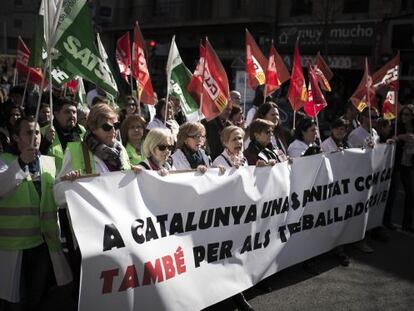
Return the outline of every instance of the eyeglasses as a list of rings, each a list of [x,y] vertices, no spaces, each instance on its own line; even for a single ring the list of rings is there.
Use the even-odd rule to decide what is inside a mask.
[[[109,132],[113,129],[118,130],[120,126],[120,122],[116,122],[112,125],[108,123],[104,123],[101,127],[105,132]]]
[[[190,138],[198,140],[202,139],[206,139],[206,137],[207,136],[198,134],[196,135],[188,135],[188,138]]]
[[[132,130],[137,130],[144,129],[144,127],[140,125],[136,125],[138,126],[130,126],[129,129]]]
[[[157,147],[160,151],[164,151],[168,148],[169,151],[172,151],[174,148],[174,146],[170,145],[158,145]]]

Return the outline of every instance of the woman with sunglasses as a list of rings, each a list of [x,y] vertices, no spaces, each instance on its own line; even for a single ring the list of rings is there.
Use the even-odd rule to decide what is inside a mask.
[[[120,126],[116,112],[108,104],[96,104],[91,110],[87,120],[87,130],[85,134],[83,142],[76,142],[68,144],[63,163],[62,169],[58,176],[62,179],[72,180],[83,174],[100,173],[131,169],[127,153],[124,147],[116,138],[118,130]],[[134,168],[138,171],[140,169]]]
[[[173,164],[176,170],[196,169],[202,173],[204,173],[210,165],[210,160],[203,149],[206,139],[206,132],[204,126],[198,122],[187,122],[180,126],[177,138],[177,148],[172,157]]]
[[[147,170],[157,170],[162,177],[168,174],[168,171],[176,169],[170,164],[170,155],[174,148],[174,143],[173,138],[171,133],[168,129],[154,128],[147,135],[143,144],[143,154],[146,159],[140,162],[139,166]]]
[[[284,161],[274,152],[271,142],[271,138],[273,134],[274,127],[273,123],[267,120],[261,119],[255,119],[250,125],[250,142],[248,148],[244,151],[244,155],[247,160],[249,165],[265,166],[266,165],[273,165],[278,162]]]
[[[144,158],[142,154],[142,147],[144,139],[144,135],[146,124],[145,120],[141,116],[137,115],[130,115],[123,121],[121,127],[120,131],[122,142],[128,154],[129,160],[132,165],[138,165]]]

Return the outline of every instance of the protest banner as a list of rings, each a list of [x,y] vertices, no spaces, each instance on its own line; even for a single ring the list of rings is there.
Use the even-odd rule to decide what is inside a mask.
[[[224,175],[219,175],[218,169],[210,169],[205,174],[193,173],[172,174],[162,177],[155,172],[145,171],[137,175],[132,172],[114,172],[91,178],[84,178],[74,182],[63,182],[56,185],[55,193],[65,193],[74,229],[82,254],[82,271],[79,310],[198,310],[241,292],[276,272],[330,250],[336,246],[361,240],[366,230],[381,224],[392,171],[393,145],[380,145],[372,149],[354,149],[293,159],[292,165],[286,162],[270,167],[245,167],[227,170]]]

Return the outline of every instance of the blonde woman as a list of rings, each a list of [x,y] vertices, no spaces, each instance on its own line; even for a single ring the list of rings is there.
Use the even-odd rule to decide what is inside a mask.
[[[180,126],[177,138],[177,149],[172,156],[173,164],[177,170],[196,169],[201,172],[204,173],[210,165],[210,160],[203,149],[206,139],[206,132],[204,126],[198,122],[187,122]]]
[[[170,157],[171,153],[174,149],[174,143],[172,133],[168,129],[154,128],[147,135],[143,145],[143,154],[146,159],[140,162],[139,166],[147,170],[157,170],[162,177],[168,174],[168,171],[176,169],[170,164]]]
[[[213,166],[217,167],[221,166],[226,167],[233,167],[237,168],[241,166],[248,166],[247,160],[244,156],[243,151],[243,142],[245,134],[244,130],[237,126],[227,126],[221,133],[221,141],[224,147],[224,151],[213,161]]]

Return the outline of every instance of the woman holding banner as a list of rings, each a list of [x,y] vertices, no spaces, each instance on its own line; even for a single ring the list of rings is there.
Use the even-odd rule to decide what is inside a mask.
[[[247,160],[249,165],[265,166],[266,165],[273,165],[278,162],[283,162],[274,151],[271,142],[271,138],[273,134],[274,127],[274,123],[270,121],[262,119],[256,119],[251,123],[250,128],[250,137],[251,141],[248,147],[244,152],[244,156],[245,156]]]
[[[63,180],[72,180],[84,174],[100,173],[131,169],[127,153],[124,147],[116,138],[118,130],[120,126],[116,112],[108,105],[104,104],[98,104],[93,106],[88,117],[87,124],[87,129],[83,142],[77,142],[69,143],[65,154],[61,172],[57,175]],[[139,171],[138,167],[134,167],[135,171]]]
[[[174,140],[172,134],[168,129],[154,128],[147,135],[143,145],[143,154],[146,159],[138,164],[142,169],[153,170],[158,171],[161,176],[167,175],[170,170],[175,170],[175,169],[170,162],[171,151],[174,150]]]
[[[280,122],[279,111],[275,102],[268,101],[262,105],[258,108],[254,119],[261,118],[270,121],[275,124],[274,132],[271,138],[272,146],[273,144],[273,149],[277,150],[281,150],[285,155],[287,154],[288,142],[292,142],[292,137],[289,130],[285,129]]]
[[[185,170],[196,169],[202,173],[206,172],[207,168],[210,167],[210,160],[203,149],[206,139],[206,132],[204,126],[198,122],[187,122],[180,126],[177,138],[177,149],[171,157],[176,170]]]
[[[248,166],[247,160],[244,156],[243,151],[243,142],[245,134],[243,130],[237,126],[227,126],[221,133],[221,141],[224,147],[224,151],[213,161],[213,166],[217,167],[222,166],[226,168],[234,167],[237,168],[241,166]]]

